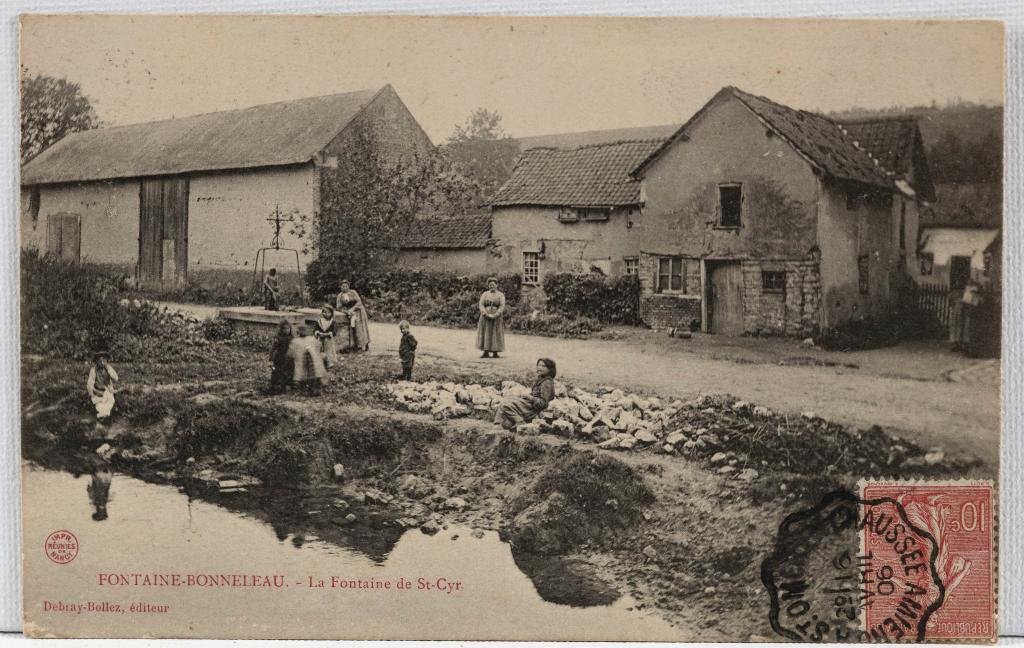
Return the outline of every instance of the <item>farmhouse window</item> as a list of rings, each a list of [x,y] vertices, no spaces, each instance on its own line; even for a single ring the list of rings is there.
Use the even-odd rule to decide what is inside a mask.
[[[684,292],[684,278],[683,271],[684,265],[682,257],[664,257],[659,259],[658,274],[656,292],[660,293],[671,292]]]
[[[540,261],[538,252],[523,252],[523,283],[527,285],[537,285],[539,282],[539,269]]]
[[[857,209],[859,205],[860,200],[858,194],[852,191],[848,191],[846,194],[845,201],[846,211],[853,211]]]
[[[602,209],[594,209],[581,209],[577,210],[580,220],[587,221],[607,221],[609,218],[609,214],[608,210]]]
[[[761,275],[762,281],[762,292],[775,293],[781,293],[785,291],[786,275],[785,271],[762,271]]]
[[[638,274],[638,257],[624,257],[624,271],[626,275],[634,275]]]
[[[858,274],[859,292],[866,295],[869,291],[869,255],[862,255],[858,257],[857,265],[858,267]]]
[[[558,220],[562,222],[575,222],[579,220],[579,215],[578,210],[570,209],[560,209],[558,216]]]
[[[934,265],[934,253],[920,253],[919,258],[920,274],[923,276],[932,276]]]
[[[719,186],[720,210],[720,217],[719,226],[726,228],[737,228],[741,226],[742,192],[741,184],[723,184]]]
[[[41,193],[39,187],[33,187],[30,192],[29,199],[29,211],[33,228],[35,228],[38,222],[41,200]]]

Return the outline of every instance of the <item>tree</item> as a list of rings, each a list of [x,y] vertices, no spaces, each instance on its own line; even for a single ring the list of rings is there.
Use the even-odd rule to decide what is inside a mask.
[[[402,241],[414,219],[426,215],[437,217],[461,213],[470,208],[474,197],[480,193],[477,185],[459,173],[444,153],[435,149],[389,158],[377,144],[373,131],[366,129],[355,134],[338,158],[337,168],[321,167],[321,211],[315,216],[301,215],[293,232],[304,239],[304,251],[318,257],[307,269],[307,280],[312,294],[318,297],[326,295],[337,289],[337,281],[344,276],[359,282],[380,274],[395,263]]]
[[[21,160],[23,164],[54,143],[71,133],[98,128],[100,122],[89,100],[82,92],[79,84],[60,78],[39,74],[31,75],[27,68],[21,67]]]
[[[469,117],[464,124],[456,126],[444,147],[446,152],[459,169],[480,186],[480,192],[475,201],[477,205],[486,203],[509,177],[520,154],[520,148],[517,142],[505,133],[501,125],[501,115],[483,108],[478,108]]]

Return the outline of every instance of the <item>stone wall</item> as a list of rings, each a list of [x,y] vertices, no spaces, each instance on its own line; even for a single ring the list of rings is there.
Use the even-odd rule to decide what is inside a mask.
[[[743,262],[744,292],[744,329],[747,334],[805,336],[813,334],[818,326],[821,301],[821,285],[817,262],[808,260],[753,260]],[[762,275],[763,271],[786,272],[785,289],[779,292],[763,290]]]
[[[700,263],[699,259],[685,259],[685,281],[683,293],[655,293],[656,286],[659,256],[641,253],[639,258],[638,269],[641,292],[640,308],[641,320],[648,325],[655,328],[667,328],[671,327],[690,328],[692,322],[700,323],[702,319],[701,307],[702,303],[701,292]]]
[[[559,220],[560,208],[553,207],[507,206],[492,209],[492,235],[495,241],[491,270],[502,273],[522,272],[523,252],[539,251],[543,244],[544,258],[539,261],[539,274],[542,282],[544,275],[563,272],[585,272],[595,265],[612,276],[619,276],[625,272],[625,259],[639,256],[642,218],[638,208],[623,207],[612,210],[607,221],[587,221],[565,222]]]
[[[821,308],[821,282],[818,261],[811,259],[757,259],[742,261],[743,281],[744,333],[754,335],[782,335],[802,337],[815,333],[819,328]],[[641,293],[641,318],[646,324],[655,328],[690,327],[692,322],[702,322],[702,304],[704,292],[700,279],[700,259],[686,259],[695,263],[687,265],[685,293],[655,293],[659,256],[642,253],[639,262]],[[763,290],[762,271],[786,272],[785,287],[781,292]]]

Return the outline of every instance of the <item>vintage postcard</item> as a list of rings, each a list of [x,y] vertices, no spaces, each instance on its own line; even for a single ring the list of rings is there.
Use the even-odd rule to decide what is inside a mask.
[[[25,15],[21,18],[20,271],[24,628],[33,637],[133,637],[676,641],[994,641],[997,636],[1002,269],[1003,25],[995,22],[371,16]]]

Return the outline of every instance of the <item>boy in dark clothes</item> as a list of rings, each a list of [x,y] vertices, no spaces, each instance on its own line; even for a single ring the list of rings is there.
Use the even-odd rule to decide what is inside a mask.
[[[398,324],[402,335],[399,349],[399,353],[402,369],[402,376],[403,380],[412,380],[412,374],[415,358],[415,352],[418,344],[417,341],[410,331],[410,325],[408,321],[403,320]]]

